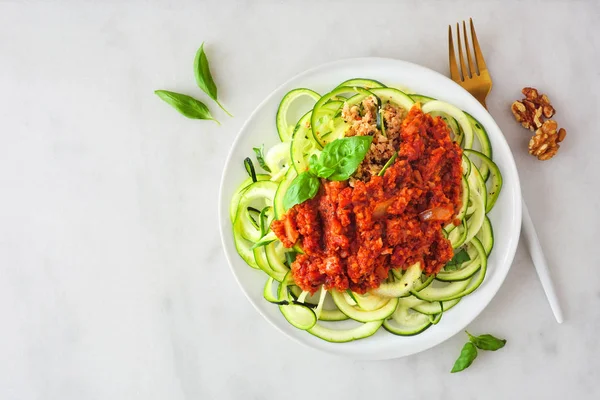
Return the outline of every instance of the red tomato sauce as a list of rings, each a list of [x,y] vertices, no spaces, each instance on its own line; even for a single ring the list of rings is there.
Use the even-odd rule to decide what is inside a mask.
[[[347,290],[362,293],[379,286],[388,276],[390,269],[405,269],[418,261],[426,274],[436,274],[453,256],[452,246],[442,233],[442,227],[454,220],[461,206],[461,163],[462,149],[450,139],[450,132],[443,120],[423,113],[419,107],[413,107],[402,123],[397,161],[387,169],[382,177],[372,175],[368,181],[356,181],[353,188],[346,182],[335,182],[323,180],[319,193],[312,199],[293,207],[281,219],[272,223],[272,229],[286,248],[299,243],[305,254],[298,254],[291,267],[294,280],[300,288],[313,293],[322,285],[327,289]]]

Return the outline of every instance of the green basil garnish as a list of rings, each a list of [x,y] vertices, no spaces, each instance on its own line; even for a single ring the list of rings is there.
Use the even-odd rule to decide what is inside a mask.
[[[363,160],[370,147],[373,137],[371,136],[353,136],[332,141],[326,145],[317,160],[309,164],[312,170],[315,163],[319,164],[319,171],[324,172],[316,176],[334,181],[341,181],[349,179]]]
[[[474,344],[468,341],[463,347],[460,354],[453,367],[451,373],[459,372],[469,367],[477,356],[477,350]]]
[[[474,344],[478,348],[482,350],[495,351],[503,347],[506,343],[506,339],[499,339],[489,334],[486,334],[478,336],[472,336],[469,332],[465,331],[469,337],[470,342]]]
[[[157,95],[163,100],[174,108],[183,115],[192,119],[213,120],[220,125],[219,121],[213,118],[207,106],[198,100],[183,94],[162,90],[156,90],[155,93]]]
[[[471,259],[468,253],[465,249],[461,249],[459,252],[454,255],[451,261],[452,263],[459,264],[471,260]]]
[[[320,184],[319,178],[307,171],[298,175],[292,182],[285,194],[283,201],[284,209],[287,210],[296,205],[313,198],[318,192]]]
[[[331,176],[335,171],[335,169],[324,165],[320,163],[319,159],[314,153],[309,159],[309,170],[312,174],[316,176],[325,178]]]
[[[453,373],[461,371],[469,367],[473,361],[477,356],[477,348],[482,350],[495,351],[503,347],[506,343],[506,339],[499,339],[489,334],[486,334],[478,336],[474,336],[465,330],[470,340],[463,346],[462,350],[451,371]]]
[[[211,74],[208,60],[203,48],[204,44],[203,42],[201,46],[198,50],[194,62],[194,70],[196,82],[199,88],[203,90],[206,94],[218,104],[221,109],[231,117],[233,117],[233,115],[227,111],[219,101],[217,94],[217,88]]]
[[[309,169],[299,175],[293,180],[284,197],[283,204],[285,210],[312,198],[317,194],[320,184],[319,178],[328,179],[334,181],[340,181],[347,180],[356,170],[364,158],[369,149],[372,140],[372,136],[354,136],[335,140],[327,144],[324,148],[319,157],[312,155],[309,160]]]
[[[456,253],[450,261],[445,265],[444,270],[447,271],[453,271],[457,270],[460,265],[465,262],[471,260],[471,259],[467,251],[463,249],[460,250],[460,251]]]
[[[257,147],[253,148],[254,151],[258,162],[262,169],[270,173],[272,171],[271,170],[267,165],[264,159],[264,144],[262,144],[261,147]]]

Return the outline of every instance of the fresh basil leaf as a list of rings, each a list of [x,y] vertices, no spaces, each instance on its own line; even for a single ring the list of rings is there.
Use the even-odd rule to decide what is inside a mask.
[[[196,54],[194,62],[194,70],[196,82],[200,89],[201,89],[212,99],[218,104],[221,109],[231,117],[234,116],[228,112],[218,100],[216,85],[212,77],[208,60],[203,47],[205,43],[202,43]]]
[[[247,172],[252,179],[253,182],[257,182],[257,179],[254,166],[251,159],[248,157],[244,159],[244,165]]]
[[[327,178],[332,175],[335,171],[334,169],[321,164],[317,156],[314,153],[309,159],[309,171],[315,175],[322,178]]]
[[[207,106],[198,100],[183,94],[162,90],[156,90],[155,93],[157,95],[163,100],[174,108],[183,115],[192,119],[213,120],[220,125],[219,121],[213,118]]]
[[[456,253],[450,261],[445,265],[444,270],[447,271],[453,271],[457,270],[460,265],[465,262],[471,260],[471,259],[467,251],[463,249],[460,250],[460,251]]]
[[[452,263],[457,264],[461,264],[467,261],[471,260],[471,259],[468,253],[465,249],[462,249],[454,255],[451,261]]]
[[[458,265],[457,264],[453,264],[449,263],[444,266],[444,271],[448,271],[446,272],[452,271],[456,271],[458,269]]]
[[[257,147],[253,148],[254,151],[258,162],[261,167],[264,170],[270,173],[272,171],[271,170],[267,165],[264,159],[264,144],[262,144],[261,147]]]
[[[284,209],[287,210],[291,208],[295,205],[300,204],[314,197],[317,193],[319,189],[320,183],[319,179],[307,171],[298,175],[292,182],[290,186],[285,193],[283,201]]]
[[[333,170],[334,172],[325,177],[333,181],[341,181],[349,179],[363,160],[370,147],[373,137],[371,136],[353,136],[332,141],[325,146],[319,157],[318,162],[320,166],[319,171],[328,171]]]
[[[468,341],[463,347],[460,354],[453,367],[451,373],[459,372],[469,367],[477,356],[477,350],[474,344]]]
[[[486,334],[478,336],[474,336],[467,332],[466,332],[469,337],[470,342],[474,344],[478,348],[482,350],[495,351],[505,346],[507,340],[503,339],[499,339],[489,334]]]

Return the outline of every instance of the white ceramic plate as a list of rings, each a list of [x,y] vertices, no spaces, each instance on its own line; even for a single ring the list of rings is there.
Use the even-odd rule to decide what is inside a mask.
[[[510,268],[518,243],[521,221],[521,195],[518,175],[512,154],[499,128],[489,113],[467,92],[448,78],[427,68],[403,61],[381,58],[358,58],[329,63],[307,71],[291,79],[268,96],[255,110],[241,129],[233,145],[224,169],[221,184],[219,204],[219,219],[223,246],[232,271],[244,293],[260,314],[282,332],[299,342],[311,347],[340,355],[363,359],[385,359],[401,357],[428,349],[444,341],[465,328],[488,304],[501,286]],[[376,334],[368,338],[348,343],[330,343],[295,328],[286,321],[276,306],[265,301],[262,296],[263,287],[267,277],[262,271],[252,269],[238,256],[233,242],[232,227],[228,212],[230,200],[235,190],[247,175],[243,165],[243,158],[253,155],[252,148],[264,143],[267,148],[279,142],[275,124],[275,117],[280,100],[292,88],[307,87],[324,95],[341,82],[351,78],[368,78],[377,80],[389,86],[409,89],[413,92],[444,100],[470,113],[483,124],[489,135],[493,149],[493,158],[501,170],[504,180],[502,191],[494,208],[489,215],[494,229],[495,244],[489,259],[487,276],[481,286],[472,294],[464,298],[456,307],[444,314],[439,324],[431,327],[419,335],[408,337],[395,336],[381,328]]]

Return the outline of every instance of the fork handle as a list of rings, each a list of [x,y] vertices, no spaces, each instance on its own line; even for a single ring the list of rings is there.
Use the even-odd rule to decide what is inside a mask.
[[[540,242],[527,207],[523,199],[522,204],[522,231],[524,235],[524,240],[529,252],[545,293],[557,322],[562,324],[563,320],[563,315],[553,283],[550,276],[550,272],[542,250]]]

